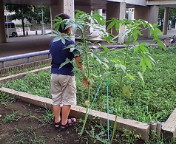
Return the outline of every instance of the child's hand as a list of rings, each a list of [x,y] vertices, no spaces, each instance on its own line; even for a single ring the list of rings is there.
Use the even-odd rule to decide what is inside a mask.
[[[80,65],[79,68],[83,70],[84,70],[84,65]]]
[[[90,85],[89,81],[85,79],[83,79],[81,84],[84,86],[89,87]]]

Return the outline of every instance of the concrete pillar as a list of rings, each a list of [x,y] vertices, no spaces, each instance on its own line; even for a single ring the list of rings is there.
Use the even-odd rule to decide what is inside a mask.
[[[135,6],[135,10],[134,17],[136,19],[142,19],[147,21],[152,24],[158,23],[158,17],[159,7],[157,6],[148,6],[144,7],[140,6]],[[149,30],[144,30],[143,32],[143,36],[145,37],[149,37]]]
[[[164,16],[164,20],[163,31],[163,35],[166,35],[167,33],[168,27],[169,13],[169,8],[167,8],[169,7],[165,8]]]
[[[124,2],[119,3],[115,2],[108,2],[107,5],[107,12],[106,17],[107,15],[107,20],[114,18],[117,18],[123,20],[121,19],[125,19],[126,9],[126,3]]]
[[[146,7],[140,6],[135,6],[134,19],[139,20],[137,19],[142,19],[148,21],[149,9],[149,8],[147,5]],[[148,38],[149,36],[149,31],[147,30],[143,30],[145,31],[142,31],[143,36]]]
[[[51,8],[51,16],[53,20],[57,14],[63,13],[67,14],[72,18],[74,18],[74,0],[58,0],[58,5],[52,5]]]
[[[92,14],[92,10],[91,6],[84,6],[86,5],[82,6],[77,5],[76,4],[75,9],[78,10],[82,11],[90,15]],[[84,31],[86,36],[90,37],[89,36],[91,35],[92,31],[91,27],[90,29],[86,28],[85,27],[85,31]],[[77,31],[76,34],[77,36],[81,35],[80,31]]]
[[[134,10],[136,9],[132,8],[128,8],[128,20],[134,20]]]
[[[76,11],[77,10],[80,10],[85,12],[89,14],[91,14],[91,6],[75,6]]]
[[[120,10],[119,8],[120,12],[119,19],[121,20],[125,19],[126,13],[126,3],[125,2],[121,2],[120,5]],[[124,34],[123,34],[125,30],[125,26],[121,26],[119,30],[119,34],[121,34],[118,39],[118,43],[124,43],[125,38]]]
[[[98,9],[97,12],[100,13],[98,14],[102,16],[103,14],[103,10],[102,9]]]
[[[157,24],[158,22],[158,16],[159,10],[159,6],[150,6],[148,18],[149,23],[153,24]]]
[[[4,43],[8,41],[6,39],[5,26],[4,13],[4,8],[3,1],[0,1],[0,43]]]
[[[107,12],[106,19],[108,20],[113,18],[117,18],[121,20],[125,19],[126,11],[126,3],[124,2],[116,3],[118,2],[108,2],[107,5]],[[124,41],[124,37],[122,36],[121,35],[118,39],[118,43],[123,43]],[[122,33],[125,29],[125,27],[121,27],[119,30],[119,34],[120,33]],[[115,29],[112,29],[112,34],[117,35],[118,33],[118,32],[115,31]]]

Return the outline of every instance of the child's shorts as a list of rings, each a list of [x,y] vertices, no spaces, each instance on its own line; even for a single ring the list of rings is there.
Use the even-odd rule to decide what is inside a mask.
[[[76,105],[76,86],[75,77],[73,76],[65,75],[55,74],[51,74],[51,90],[50,90],[53,102],[53,105]]]

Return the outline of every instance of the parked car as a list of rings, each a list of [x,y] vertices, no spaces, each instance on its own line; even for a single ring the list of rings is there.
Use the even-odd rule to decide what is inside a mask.
[[[6,35],[9,36],[16,37],[19,35],[17,35],[15,23],[11,22],[5,22]]]

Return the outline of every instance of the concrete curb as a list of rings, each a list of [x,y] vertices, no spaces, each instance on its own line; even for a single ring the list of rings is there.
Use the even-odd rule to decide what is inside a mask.
[[[168,138],[173,138],[171,137],[176,138],[176,108],[169,117],[165,123],[164,123],[162,128],[164,136]]]
[[[133,120],[128,119],[124,119],[120,117],[117,117],[118,129],[121,130],[127,129],[133,131],[135,132],[133,133],[140,135],[141,137],[141,139],[145,140],[145,141],[149,139],[149,135],[150,127],[148,124],[140,122]],[[26,102],[42,107],[47,108],[51,108],[52,102],[52,100],[48,98],[41,97],[36,95],[29,94],[24,92],[16,91],[12,89],[2,87],[0,90],[2,92],[7,93],[14,96],[15,95],[17,99],[20,99]],[[75,117],[78,118],[82,118],[85,116],[86,112],[86,108],[79,106],[72,106],[71,112],[70,115]],[[107,113],[102,112],[94,110],[91,110],[89,115],[89,119],[95,117],[101,121],[102,122],[106,122],[107,120]],[[112,124],[115,122],[115,115],[110,114],[109,117],[111,125]]]

